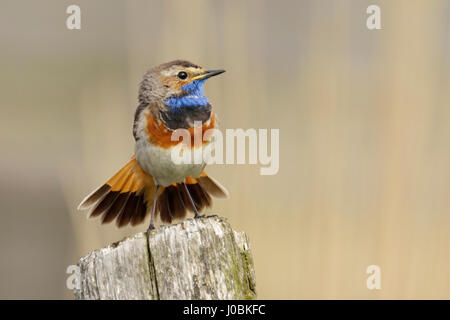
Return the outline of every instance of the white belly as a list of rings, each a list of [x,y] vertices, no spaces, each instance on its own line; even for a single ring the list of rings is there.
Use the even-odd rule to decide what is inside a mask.
[[[155,180],[157,184],[164,186],[168,186],[174,183],[184,182],[187,176],[195,178],[199,176],[203,170],[206,164],[201,157],[200,161],[185,163],[176,164],[172,159],[172,153],[175,147],[177,152],[180,150],[181,146],[172,147],[165,149],[154,145],[143,139],[141,139],[136,142],[135,151],[136,159],[143,170],[152,176]]]

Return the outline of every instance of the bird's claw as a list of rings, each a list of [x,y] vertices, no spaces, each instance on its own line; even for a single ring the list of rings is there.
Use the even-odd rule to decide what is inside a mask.
[[[204,218],[205,216],[206,215],[201,215],[196,212],[194,218],[195,219]]]

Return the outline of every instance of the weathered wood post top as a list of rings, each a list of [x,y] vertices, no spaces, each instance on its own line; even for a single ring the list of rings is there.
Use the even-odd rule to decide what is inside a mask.
[[[79,288],[74,290],[76,299],[236,299],[256,299],[254,266],[247,235],[243,232],[235,232],[226,220],[216,216],[199,219],[189,219],[178,224],[160,227],[148,233],[139,233],[102,249],[94,251],[79,260]]]

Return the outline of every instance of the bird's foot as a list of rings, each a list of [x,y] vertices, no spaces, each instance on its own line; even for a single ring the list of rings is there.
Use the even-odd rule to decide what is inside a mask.
[[[197,212],[195,212],[194,219],[204,218],[205,216],[206,215],[201,215]]]
[[[155,230],[155,228],[154,224],[150,224],[147,230],[147,232],[149,232],[153,230]]]

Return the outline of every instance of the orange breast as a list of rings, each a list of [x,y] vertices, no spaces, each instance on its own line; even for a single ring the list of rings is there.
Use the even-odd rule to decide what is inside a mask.
[[[163,122],[159,120],[154,118],[151,114],[147,114],[146,118],[147,124],[147,133],[149,141],[153,144],[161,147],[167,149],[173,146],[175,146],[182,142],[182,138],[178,141],[172,141],[172,135],[174,131],[166,128]],[[206,130],[215,128],[215,115],[216,114],[212,113],[209,121],[203,124],[202,129],[202,138],[204,135]],[[198,147],[200,146],[194,144],[194,127],[192,127],[188,129],[185,129],[189,131],[191,139],[191,148]],[[211,138],[210,136],[205,138],[205,140],[201,139],[203,144],[208,144]]]

